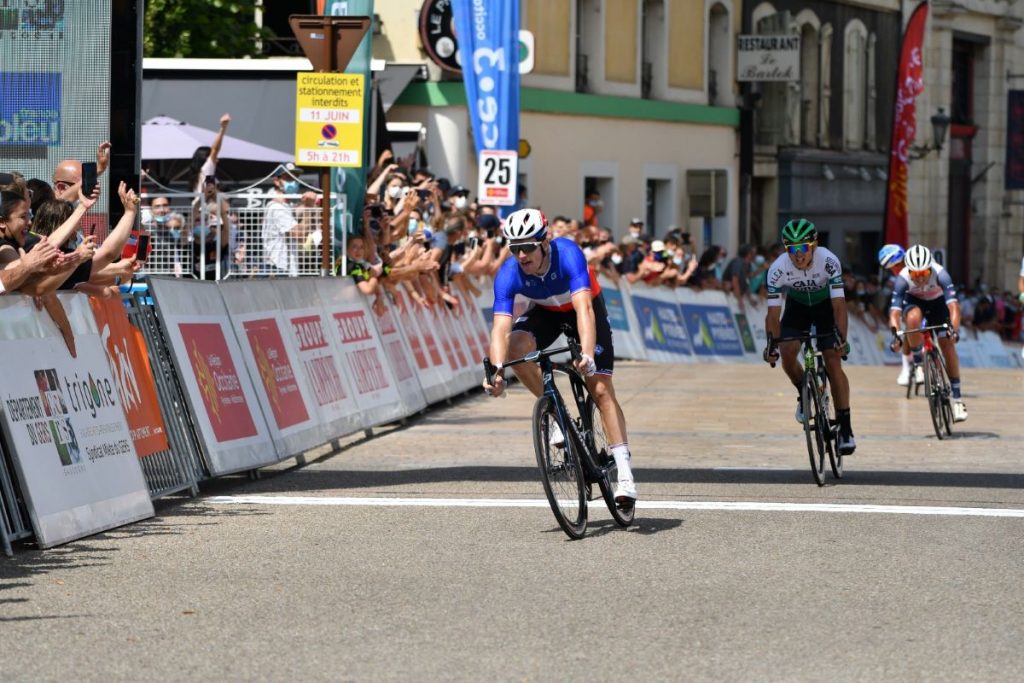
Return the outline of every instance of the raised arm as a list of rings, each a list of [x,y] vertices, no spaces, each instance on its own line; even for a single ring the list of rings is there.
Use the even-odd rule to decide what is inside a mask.
[[[101,271],[110,263],[119,257],[134,225],[139,205],[139,198],[134,191],[127,188],[126,184],[122,181],[119,185],[118,191],[124,208],[124,213],[112,232],[106,238],[96,252],[93,258],[93,268],[95,272]]]
[[[100,190],[98,185],[93,191],[90,197],[86,197],[82,192],[80,186],[78,186],[78,198],[79,202],[69,218],[56,230],[50,235],[50,239],[53,244],[57,246],[63,245],[76,231],[81,220],[84,216],[95,204],[99,198]]]
[[[212,163],[216,164],[219,158],[220,151],[223,143],[223,139],[231,119],[230,114],[224,113],[220,119],[220,127],[211,145],[211,150],[209,159]]]

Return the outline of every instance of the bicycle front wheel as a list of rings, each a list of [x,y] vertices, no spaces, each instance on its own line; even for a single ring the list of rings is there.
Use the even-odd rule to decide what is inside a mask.
[[[592,398],[588,398],[586,408],[590,420],[592,439],[590,446],[594,455],[595,462],[604,472],[598,482],[604,500],[615,522],[622,527],[628,527],[633,521],[635,513],[635,506],[622,507],[617,504],[614,497],[614,486],[618,479],[618,470],[615,464],[614,457],[611,455],[600,412]]]
[[[587,525],[586,488],[582,466],[572,436],[562,429],[563,446],[552,445],[552,434],[559,430],[557,410],[553,401],[549,396],[542,396],[535,404],[533,420],[535,450],[545,492],[554,515],[560,527],[572,539],[583,538]]]
[[[818,427],[819,396],[816,384],[816,379],[813,372],[805,371],[801,392],[803,409],[803,426],[812,473],[818,486],[824,486],[825,480],[824,476],[825,448]]]
[[[944,439],[944,426],[942,422],[943,400],[941,384],[941,372],[933,351],[926,355],[924,366],[925,385],[931,419],[934,431],[938,439]]]
[[[820,422],[818,429],[827,451],[832,472],[837,479],[841,479],[843,475],[843,457],[839,450],[838,437],[838,423],[831,397],[826,384],[826,389],[820,396],[820,408],[818,412],[818,418]]]

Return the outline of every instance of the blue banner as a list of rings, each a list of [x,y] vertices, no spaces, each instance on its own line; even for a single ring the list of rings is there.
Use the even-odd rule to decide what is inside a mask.
[[[686,327],[681,318],[680,310],[677,305],[640,296],[633,294],[632,299],[645,346],[653,350],[679,354],[690,355],[692,346]]]
[[[743,351],[739,335],[734,324],[731,312],[727,306],[719,306],[688,304],[683,304],[682,309],[687,328],[693,341],[694,354],[704,356],[710,355],[725,356],[743,356]]]
[[[452,0],[452,7],[454,15],[460,61],[475,144],[477,159],[484,150],[503,150],[518,151],[519,133],[519,99],[520,91],[518,34],[520,29],[519,0]]]
[[[0,72],[0,148],[4,157],[35,158],[47,158],[46,148],[61,145],[61,112],[62,78],[61,73],[25,72]]]
[[[604,298],[609,320],[610,326],[613,330],[620,330],[626,332],[630,331],[629,322],[622,295],[620,291],[603,285],[601,292]]]

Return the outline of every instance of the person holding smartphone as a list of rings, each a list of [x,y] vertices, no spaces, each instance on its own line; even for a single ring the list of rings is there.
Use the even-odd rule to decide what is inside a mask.
[[[59,162],[53,171],[53,188],[57,198],[75,202],[78,198],[78,192],[83,180],[83,162],[79,160],[66,159]],[[98,147],[96,152],[95,173],[92,177],[96,182],[109,166],[111,143],[105,140]],[[83,193],[87,196],[91,196],[93,188],[87,188]]]

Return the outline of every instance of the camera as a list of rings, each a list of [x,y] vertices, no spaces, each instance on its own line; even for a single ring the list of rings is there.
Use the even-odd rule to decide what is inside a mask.
[[[382,218],[384,214],[384,209],[382,204],[378,203],[372,203],[366,206],[372,218],[378,219]]]

